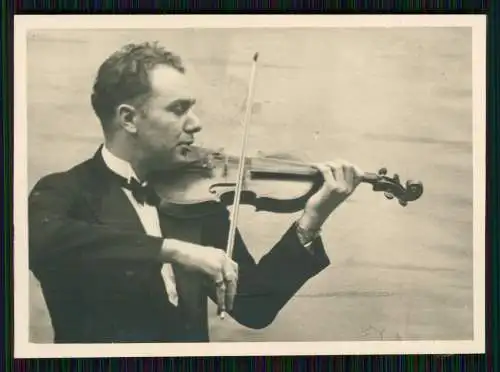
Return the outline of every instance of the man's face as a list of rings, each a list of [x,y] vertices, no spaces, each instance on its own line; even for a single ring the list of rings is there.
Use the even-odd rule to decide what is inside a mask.
[[[149,73],[152,90],[151,96],[146,104],[142,115],[138,115],[136,124],[138,144],[143,157],[147,159],[150,166],[154,168],[168,168],[184,160],[188,147],[194,140],[194,134],[201,130],[198,119],[191,110],[195,102],[195,98],[190,88],[187,77],[170,66],[159,65]]]

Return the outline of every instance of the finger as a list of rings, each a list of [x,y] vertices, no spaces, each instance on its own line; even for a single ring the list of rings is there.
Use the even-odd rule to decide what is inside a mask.
[[[346,182],[346,176],[344,172],[343,163],[339,161],[335,162],[331,162],[327,163],[331,170],[335,175],[335,183],[332,187],[332,191],[333,191],[337,194],[343,195],[344,194],[348,194],[349,188]]]
[[[216,276],[215,279],[216,300],[217,304],[217,308],[218,314],[220,314],[225,311],[225,295],[226,289],[224,277],[223,272],[221,269]]]
[[[215,283],[216,287],[216,298],[218,310],[218,315],[225,313],[226,309],[226,305],[225,301],[226,295],[226,285],[224,281],[225,280],[222,280]]]
[[[334,170],[329,166],[325,164],[316,164],[316,168],[321,172],[324,179],[325,184],[327,184],[330,188],[334,188],[336,184],[336,180],[335,179],[336,175],[334,174]]]
[[[364,174],[364,172],[358,167],[348,162],[344,162],[343,165],[344,173],[346,182],[349,187],[350,191],[352,191],[358,186],[361,181]]]
[[[237,263],[233,261],[232,262],[234,271],[235,271],[237,278],[239,274],[239,267],[238,263]]]
[[[234,301],[237,291],[237,286],[238,282],[235,278],[234,280],[226,281],[226,287],[225,300],[226,310],[228,311],[233,311]]]
[[[357,183],[361,182],[365,174],[365,172],[359,167],[355,165],[353,165],[353,169]]]
[[[335,180],[339,183],[343,184],[345,181],[345,176],[344,172],[343,161],[335,161],[337,162],[332,162],[328,163],[328,165],[334,173],[335,175]]]
[[[342,175],[340,179],[339,180],[341,183],[346,189],[347,193],[349,193],[353,190],[355,181],[355,176],[352,164],[344,160],[339,160],[338,162],[340,165],[341,171],[339,171]]]
[[[234,302],[235,295],[236,297],[238,278],[238,265],[233,261],[228,259],[224,268],[224,276],[226,287],[225,300],[226,310],[230,312],[233,308]]]

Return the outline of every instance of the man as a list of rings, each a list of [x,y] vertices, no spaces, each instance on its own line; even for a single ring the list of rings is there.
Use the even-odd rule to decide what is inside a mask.
[[[160,214],[147,183],[148,176],[156,171],[173,169],[182,163],[201,126],[193,111],[195,100],[180,58],[156,44],[145,43],[126,46],[109,57],[100,67],[94,84],[91,103],[104,131],[104,143],[91,158],[67,171],[46,176],[36,184],[29,197],[29,215],[30,269],[40,281],[53,324],[56,343],[163,342],[208,342],[207,297],[212,298],[218,305],[219,313],[227,312],[243,325],[256,329],[268,326],[287,302],[307,281],[328,266],[329,262],[319,233],[324,220],[356,189],[362,172],[346,162],[318,165],[325,181],[321,189],[310,198],[300,219],[289,228],[270,251],[257,264],[251,257],[239,233],[236,234],[234,252],[231,258],[225,254],[229,226],[227,209],[223,209],[211,216],[188,221]]]

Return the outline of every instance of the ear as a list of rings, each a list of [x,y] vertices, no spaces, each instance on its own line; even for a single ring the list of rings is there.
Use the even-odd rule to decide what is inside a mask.
[[[123,104],[117,107],[117,112],[119,119],[119,124],[128,132],[133,134],[137,133],[136,120],[139,114],[136,108],[130,105]]]

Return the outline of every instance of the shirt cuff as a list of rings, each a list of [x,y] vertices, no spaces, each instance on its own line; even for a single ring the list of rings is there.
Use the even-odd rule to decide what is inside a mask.
[[[311,249],[314,241],[318,238],[319,238],[321,231],[320,229],[312,231],[313,230],[306,230],[300,227],[297,220],[296,220],[295,225],[295,231],[298,238],[301,244],[306,248],[308,252],[313,253],[312,249]]]

